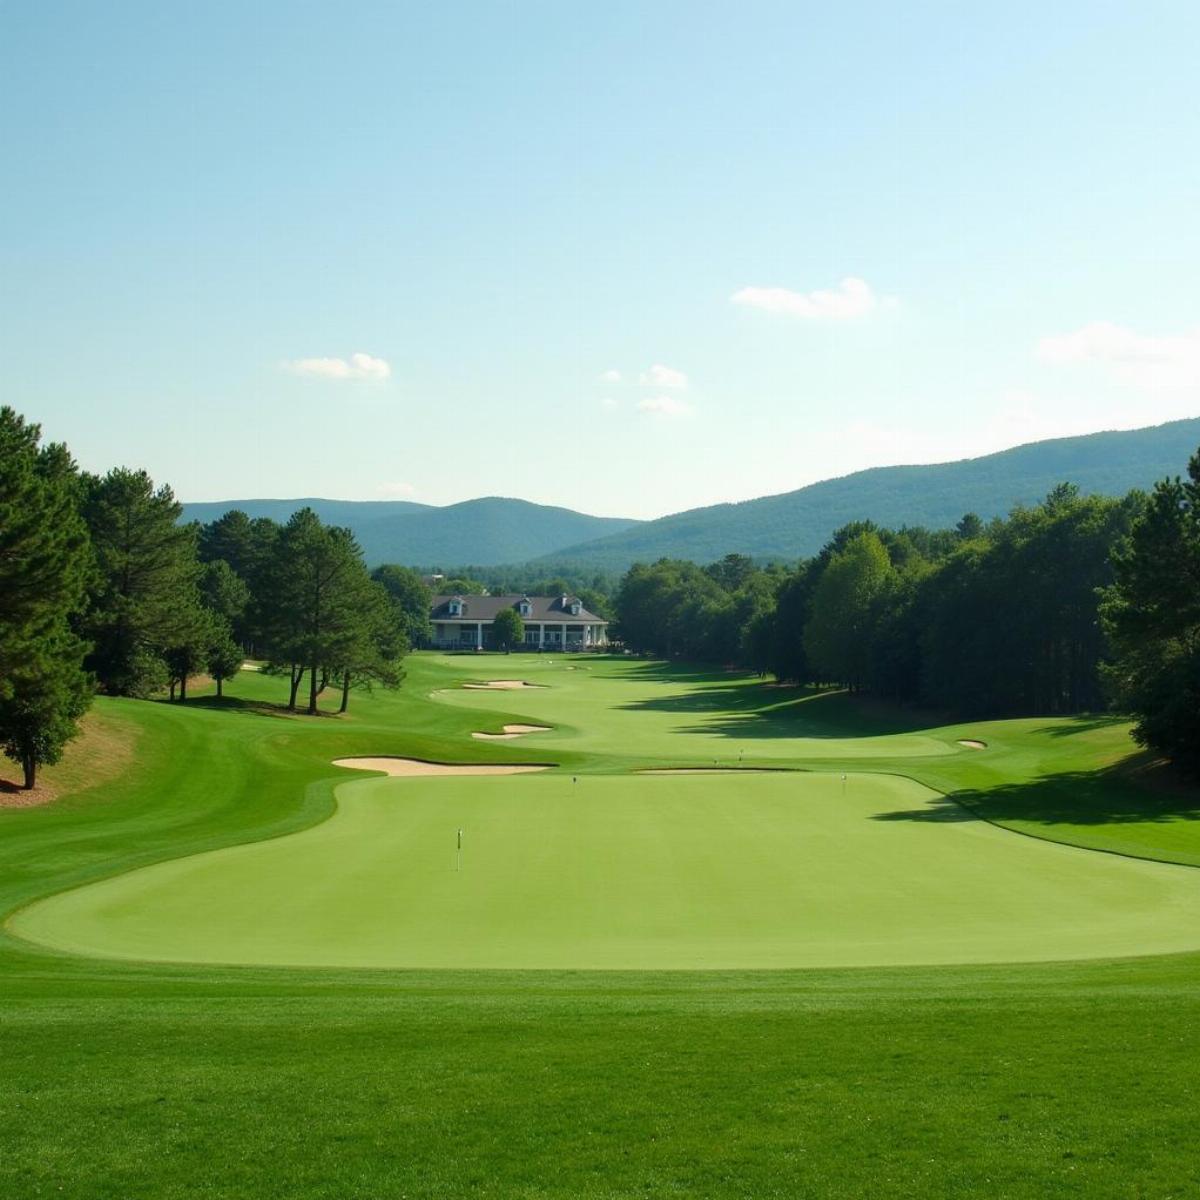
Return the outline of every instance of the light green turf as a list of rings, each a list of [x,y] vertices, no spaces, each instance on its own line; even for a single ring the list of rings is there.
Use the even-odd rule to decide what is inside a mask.
[[[1023,837],[968,817],[910,779],[857,773],[843,786],[838,774],[770,773],[742,776],[528,776],[356,781],[340,785],[333,819],[291,836],[166,862],[50,898],[16,915],[15,932],[59,949],[118,957],[203,962],[426,968],[776,968],[1026,961],[1163,953],[1200,947],[1200,873],[1185,867],[1120,858]],[[455,830],[465,829],[463,869],[455,871]]]
[[[554,726],[553,732],[522,737],[522,744],[597,753],[670,758],[686,761],[698,757],[735,764],[740,753],[764,759],[914,758],[966,753],[954,740],[931,730],[874,736],[826,721],[815,703],[807,713],[794,688],[771,690],[750,686],[744,673],[699,672],[652,661],[525,655],[503,657],[443,657],[438,664],[468,680],[520,679],[540,686],[518,690],[437,689],[432,697],[436,702],[474,710],[480,715],[479,731],[499,731],[494,714],[515,709],[529,718],[529,723]]]

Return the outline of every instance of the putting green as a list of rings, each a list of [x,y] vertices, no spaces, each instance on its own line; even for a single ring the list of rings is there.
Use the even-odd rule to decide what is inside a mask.
[[[340,785],[334,817],[299,834],[169,861],[51,897],[16,914],[9,927],[24,938],[84,954],[155,960],[257,964],[453,968],[756,968],[1024,961],[1166,953],[1200,947],[1200,872],[1172,865],[1131,860],[1019,836],[976,819],[907,778],[852,774],[844,787],[837,774],[757,773],[735,781],[728,776],[572,776],[554,773],[504,778],[365,779]],[[462,870],[455,870],[456,830],[464,829]]]

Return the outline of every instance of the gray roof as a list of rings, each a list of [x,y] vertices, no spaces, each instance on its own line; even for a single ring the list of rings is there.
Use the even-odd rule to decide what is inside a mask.
[[[577,615],[570,613],[570,604],[578,599],[571,596],[527,596],[515,595],[485,596],[468,595],[464,596],[436,595],[432,598],[431,621],[491,622],[503,608],[517,609],[523,599],[531,604],[531,614],[523,619],[528,622],[566,622],[572,624],[608,624],[607,620],[581,607]],[[449,607],[451,599],[460,599],[463,606],[461,616],[450,616]]]

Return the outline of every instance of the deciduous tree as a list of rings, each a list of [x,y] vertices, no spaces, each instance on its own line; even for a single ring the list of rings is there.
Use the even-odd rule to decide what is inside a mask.
[[[512,608],[504,608],[497,614],[492,623],[492,637],[497,647],[511,653],[513,646],[520,646],[524,639],[524,624],[518,612]]]
[[[1116,581],[1104,598],[1103,618],[1114,647],[1115,659],[1107,674],[1118,704],[1135,717],[1134,737],[1142,744],[1168,756],[1189,773],[1200,774],[1200,450],[1189,462],[1187,479],[1167,479],[1157,484],[1143,514],[1134,524],[1127,544],[1115,556]]]

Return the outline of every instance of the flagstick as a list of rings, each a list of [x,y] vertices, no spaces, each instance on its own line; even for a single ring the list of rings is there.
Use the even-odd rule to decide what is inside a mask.
[[[456,871],[461,871],[462,849],[462,838],[463,832],[461,828],[457,831]]]

